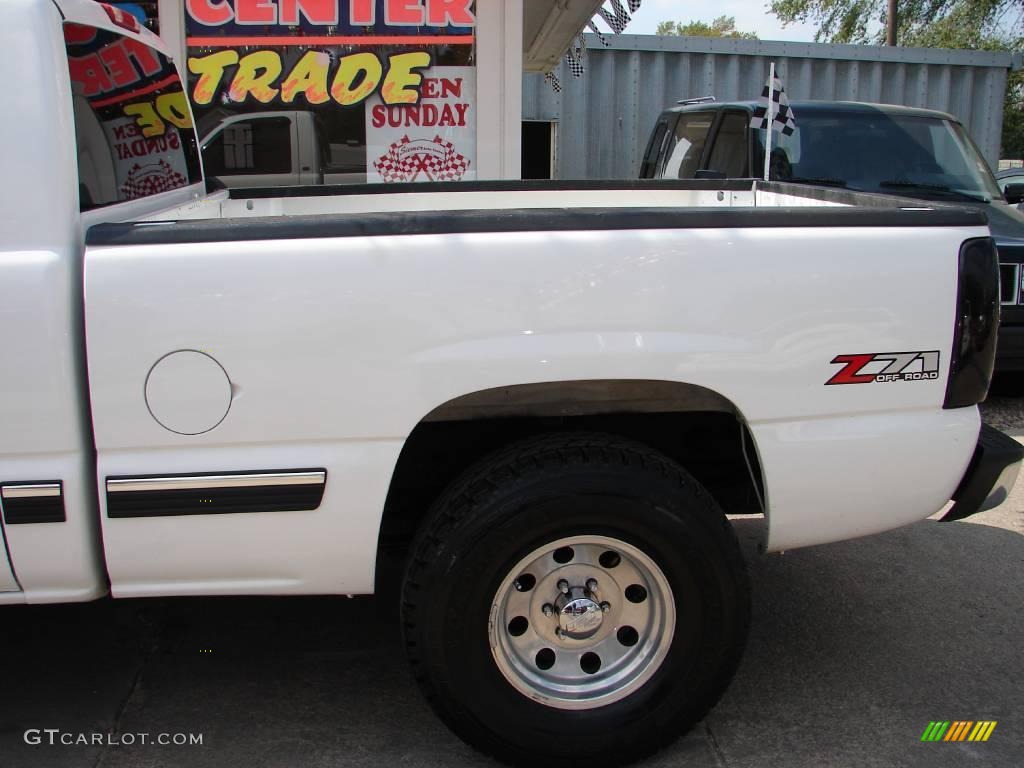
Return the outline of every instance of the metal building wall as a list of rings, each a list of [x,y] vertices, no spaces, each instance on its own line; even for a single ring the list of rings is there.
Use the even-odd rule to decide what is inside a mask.
[[[588,34],[587,70],[581,79],[572,78],[563,61],[557,73],[563,89],[556,94],[540,75],[525,75],[523,93],[523,120],[557,120],[557,176],[564,179],[636,177],[649,133],[660,111],[680,99],[714,95],[719,101],[757,98],[767,78],[770,62],[774,60],[790,99],[850,100],[889,103],[937,109],[954,114],[962,121],[994,169],[999,158],[1004,93],[1008,69],[1019,65],[1019,58],[1005,52],[964,51],[761,41],[622,35],[609,37],[611,48],[602,48],[594,35]]]

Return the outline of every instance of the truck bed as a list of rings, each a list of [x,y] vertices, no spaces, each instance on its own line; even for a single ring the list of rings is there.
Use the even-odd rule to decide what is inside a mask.
[[[324,466],[332,480],[320,512],[255,516],[242,531],[211,519],[146,521],[155,538],[168,544],[166,558],[136,545],[139,527],[102,516],[115,595],[153,595],[189,541],[204,540],[204,554],[178,593],[367,591],[373,588],[372,560],[357,555],[375,547],[392,468],[415,426],[469,396],[555,382],[646,381],[709,390],[749,428],[766,480],[769,549],[782,549],[876,532],[929,516],[949,500],[973,453],[979,427],[977,409],[942,409],[956,301],[960,244],[987,234],[983,213],[832,190],[748,181],[590,182],[586,183],[488,182],[452,185],[242,190],[223,192],[139,222],[101,224],[87,231],[86,310],[90,378],[100,477],[274,466]],[[188,348],[215,357],[235,387],[229,416],[205,436],[187,439],[158,429],[144,406],[126,419],[124,402],[139,402],[140,377],[161,356]],[[824,386],[837,371],[836,355],[936,350],[942,366],[935,379],[855,387]],[[270,539],[281,549],[279,582],[261,572],[238,578],[251,551]],[[344,538],[352,556],[339,561],[335,542]],[[908,460],[894,463],[877,453],[881,447]]]

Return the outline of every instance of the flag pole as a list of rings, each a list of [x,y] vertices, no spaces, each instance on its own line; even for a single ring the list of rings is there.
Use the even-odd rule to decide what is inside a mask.
[[[770,181],[770,158],[774,118],[774,104],[775,106],[774,93],[775,65],[773,61],[770,64],[770,73],[768,83],[768,90],[767,125],[765,143],[764,174],[763,175],[765,181]]]

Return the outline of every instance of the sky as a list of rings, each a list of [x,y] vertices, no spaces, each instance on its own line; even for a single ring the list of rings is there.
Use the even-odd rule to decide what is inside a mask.
[[[792,24],[785,28],[776,16],[770,13],[764,0],[696,0],[692,2],[681,2],[677,0],[645,0],[624,32],[636,34],[654,34],[658,23],[662,21],[680,21],[685,23],[694,20],[708,22],[721,15],[735,16],[737,30],[756,33],[761,40],[813,41],[815,29],[812,25]]]

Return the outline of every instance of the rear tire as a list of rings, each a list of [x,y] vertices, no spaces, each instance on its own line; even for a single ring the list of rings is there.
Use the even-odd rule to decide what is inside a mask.
[[[556,435],[520,442],[481,462],[453,484],[435,504],[417,539],[402,590],[403,631],[414,675],[437,714],[460,737],[478,749],[509,763],[526,765],[621,765],[648,755],[670,743],[704,717],[725,690],[739,662],[749,627],[750,597],[745,565],[731,526],[712,498],[676,463],[646,446],[610,436],[583,433]]]

